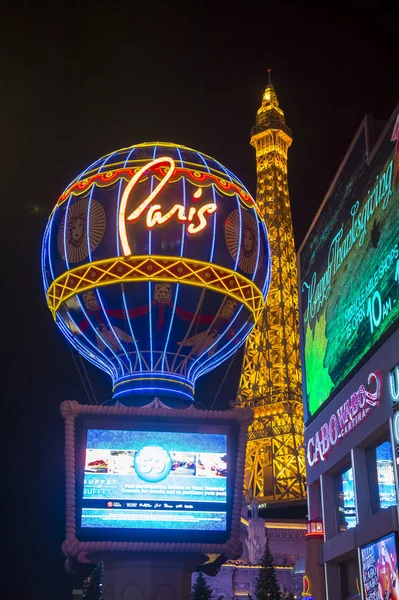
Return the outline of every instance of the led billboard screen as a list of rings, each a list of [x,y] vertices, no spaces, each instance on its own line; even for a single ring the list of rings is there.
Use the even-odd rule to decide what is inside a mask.
[[[302,339],[302,355],[305,368],[304,395],[308,418],[312,417],[349,377],[355,368],[397,323],[399,314],[399,155],[398,151],[399,123],[396,110],[374,150],[368,155],[366,124],[361,126],[326,200],[299,253],[300,283],[300,316]]]
[[[62,402],[60,410],[65,422],[66,501],[66,537],[63,543],[63,552],[67,557],[76,557],[80,552],[123,551],[228,553],[237,558],[242,554],[242,546],[239,540],[246,446],[249,426],[254,416],[250,409],[233,409],[225,411],[211,411],[196,409],[169,409],[157,399],[145,407],[129,407],[117,405],[82,405],[72,401]]]
[[[395,535],[391,534],[361,548],[362,573],[364,593],[365,600],[380,600],[393,599],[397,600],[399,597],[399,580]]]
[[[234,449],[236,445],[232,428],[226,425],[182,424],[175,421],[160,425],[151,421],[138,421],[134,423],[121,421],[90,421],[80,421],[76,441],[76,519],[78,536],[80,540],[186,541],[189,534],[190,540],[224,542],[230,536],[235,465]]]
[[[83,492],[81,506],[81,529],[103,528],[130,529],[154,529],[214,531],[226,531],[227,495],[227,435],[221,434],[178,432],[88,429],[87,437]]]

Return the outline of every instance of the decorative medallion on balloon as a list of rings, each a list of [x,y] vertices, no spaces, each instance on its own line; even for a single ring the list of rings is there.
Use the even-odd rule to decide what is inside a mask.
[[[238,265],[245,273],[254,273],[262,264],[264,254],[262,240],[260,233],[259,221],[255,218],[247,211],[234,210],[228,217],[225,226],[225,235],[227,246],[232,257],[236,260],[238,255]]]
[[[44,235],[42,258],[43,277],[48,305],[58,326],[71,344],[86,358],[111,376],[115,401],[140,403],[142,397],[155,396],[190,403],[193,399],[195,380],[230,356],[243,343],[263,309],[270,276],[270,262],[266,228],[255,202],[239,179],[218,161],[186,147],[167,143],[138,144],[110,154],[97,161],[68,185],[55,206]]]
[[[89,255],[87,239],[88,231],[90,240],[90,252],[94,251],[100,243],[104,235],[106,224],[106,220],[104,211],[101,205],[94,200],[82,199],[66,207],[66,215],[62,220],[58,230],[58,238],[57,240],[58,250],[62,258],[71,263],[81,262]],[[88,212],[90,206],[89,223],[88,225]]]

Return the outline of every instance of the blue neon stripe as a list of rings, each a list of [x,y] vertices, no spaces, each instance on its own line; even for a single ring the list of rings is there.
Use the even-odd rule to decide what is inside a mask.
[[[125,314],[131,336],[133,339],[138,359],[139,360],[140,370],[142,370],[142,362],[140,352],[137,344],[136,339],[134,332],[132,323],[128,312],[126,296],[123,285],[121,285],[121,291],[122,299],[124,307]],[[118,222],[119,220],[119,210],[121,198],[121,191],[123,180],[121,179],[119,183],[118,196],[117,202],[116,223],[116,236],[117,256],[121,256],[120,251],[119,228]],[[128,154],[124,164],[123,168],[126,168],[131,156],[137,148],[133,147]],[[131,371],[133,371],[132,364],[131,366]]]
[[[216,237],[217,219],[217,211],[216,209],[212,216],[213,218],[213,224],[212,241],[211,252],[209,262],[213,263],[214,252],[215,246]],[[214,184],[211,185],[213,197],[213,201],[217,206],[217,196],[215,191]]]
[[[163,355],[162,360],[162,364],[161,369],[164,373],[164,368],[166,355],[175,314],[175,313],[180,286],[177,282],[175,293],[173,308],[168,332]],[[184,256],[183,255],[185,239],[185,234],[186,226],[184,222],[182,225],[182,233],[181,242],[180,257]],[[186,209],[186,189],[185,180],[183,176],[182,180],[183,188],[183,204]],[[180,150],[177,147],[176,149],[179,156],[181,166],[184,167],[184,162],[183,162]]]
[[[122,363],[119,358],[103,337],[100,332],[96,330],[96,329],[89,318],[87,313],[83,306],[82,302],[79,296],[75,295],[76,298],[79,305],[80,309],[88,322],[91,328],[94,333],[95,339],[98,337],[102,340],[103,343],[108,349],[115,358],[119,364],[122,370],[123,375],[124,371],[123,363]],[[97,348],[97,352],[105,358],[107,358],[99,348]]]
[[[99,163],[104,160],[103,156],[92,163],[80,173],[77,177],[73,179],[65,189],[67,189],[81,180],[86,173],[91,170]]]
[[[96,186],[92,184],[88,200],[87,218],[86,229],[87,245],[89,262],[92,262],[92,255],[90,245],[90,216],[91,206],[93,194],[95,187]],[[108,159],[105,159],[100,167],[99,166],[98,173],[102,172],[101,171],[101,170],[106,163]],[[112,153],[116,155],[116,152]]]
[[[103,315],[107,322],[117,343],[118,343],[122,351],[125,355],[131,368],[131,364],[130,359],[126,351],[121,342],[116,334],[114,329],[109,319],[103,304],[99,290],[96,287],[95,291],[103,312]],[[87,216],[87,232],[86,234],[87,238],[88,252],[89,262],[92,262],[92,255],[90,245],[90,213],[93,194],[95,186],[93,185],[90,192],[89,196]],[[110,350],[114,355],[119,364],[124,371],[126,368],[123,363],[108,344],[104,343]],[[117,151],[107,156],[103,162],[98,171],[99,174],[110,158],[119,152]],[[100,334],[100,337],[104,340]]]
[[[82,331],[75,321],[70,313],[66,311],[68,318],[80,332],[80,334],[94,350],[96,361],[91,357],[87,348],[80,342],[79,338],[70,331],[61,317],[57,314],[57,324],[62,331],[69,342],[91,362],[96,365],[100,364],[100,368],[106,372],[112,377],[117,374],[117,372],[112,362],[106,357],[100,353],[98,349]]]
[[[219,343],[225,334],[227,330],[215,341],[206,351],[193,362],[189,369],[188,376],[190,379],[192,371],[194,367],[203,357],[206,354],[218,343]],[[205,166],[208,172],[210,173],[210,169],[209,166],[202,155],[198,152],[196,152],[197,156],[198,156]],[[228,328],[230,328],[239,314],[243,306],[241,305],[231,323]],[[212,257],[210,263],[213,259],[214,246],[215,240],[215,234],[213,237],[213,242],[211,252]],[[224,167],[220,165],[230,181],[232,181],[231,178]],[[236,262],[236,267],[237,269],[238,259],[239,254],[238,252]],[[240,228],[240,249],[241,247],[241,226]],[[241,214],[239,211],[240,217],[240,224],[241,222]],[[212,214],[216,215],[216,212]],[[213,190],[213,184],[212,187]]]
[[[63,239],[64,253],[64,257],[67,269],[68,271],[69,269],[69,262],[67,253],[66,240],[66,236],[67,224],[69,208],[72,197],[72,194],[69,194],[64,217],[64,224]]]
[[[101,165],[98,170],[98,173],[100,173],[105,165],[106,165],[111,158],[116,155],[119,154],[119,150],[117,150],[104,157],[103,163]]]
[[[58,318],[57,325],[61,330],[67,339],[68,342],[80,353],[88,360],[93,364],[97,365],[102,370],[112,377],[113,377],[113,369],[109,365],[105,363],[96,355],[93,357],[88,350],[80,341],[80,340],[69,331],[62,318]],[[74,322],[69,313],[67,312],[68,317]],[[85,337],[82,331],[81,334]],[[95,350],[98,352],[98,349]],[[85,338],[88,342],[87,338]]]
[[[224,167],[223,166],[221,163],[218,163],[223,170],[229,175],[230,180],[241,186],[245,192],[251,196],[242,181],[234,174],[228,169]]]
[[[151,372],[153,369],[153,354],[152,333],[152,305],[151,307],[152,299],[152,290],[151,281],[149,281],[148,284],[149,306],[149,331],[150,353],[150,366]]]
[[[205,167],[209,174],[210,172],[211,174],[211,170],[209,166],[204,158],[201,153],[197,152],[195,152],[205,166]]]
[[[259,221],[257,213],[255,212],[257,225],[258,227],[258,241],[259,239],[256,266],[252,277],[252,281],[254,281],[259,262],[260,252],[260,242]],[[193,377],[197,378],[200,375],[196,375],[210,360],[215,358],[218,354],[226,349],[229,344],[228,344],[217,352],[210,358],[202,363],[202,365],[197,368]],[[241,306],[234,319],[231,323],[229,329],[243,307]],[[241,247],[241,219],[240,220],[240,249]],[[270,278],[270,265],[268,271],[268,276],[267,280],[271,279]],[[224,361],[227,356],[223,357],[218,363],[219,364]],[[268,245],[268,240],[267,235],[265,235],[266,242]],[[236,347],[238,348],[245,340],[244,340]],[[207,372],[215,367],[213,366],[206,371]],[[190,374],[193,367],[194,367],[194,362],[190,370]],[[239,207],[240,213],[240,218],[241,216],[241,207]],[[261,226],[265,226],[263,222],[261,222]],[[214,343],[208,350],[213,347]],[[218,339],[217,342],[219,342],[221,338]],[[265,286],[269,285],[266,282]],[[237,201],[239,201],[237,194]],[[239,330],[242,331],[243,327]],[[236,335],[235,337],[231,339],[235,339]],[[253,324],[251,328],[252,330]]]
[[[91,250],[89,241],[90,239],[90,214],[92,198],[95,185],[92,185],[91,190],[89,197],[88,207],[87,220],[87,238],[88,250],[89,260],[91,263],[92,259]],[[118,150],[106,156],[96,173],[99,174],[102,170],[106,164],[114,155],[118,154]],[[118,198],[118,209],[119,207],[119,196]],[[121,184],[122,179],[119,183]],[[117,255],[119,256],[119,252]],[[119,187],[120,190],[120,184]],[[117,222],[118,224],[118,219]]]
[[[117,252],[117,256],[120,256],[120,251],[119,228],[119,212],[121,197],[121,191],[123,180],[121,177],[119,184],[117,203],[116,220],[116,240]],[[128,162],[131,156],[134,152],[136,148],[133,147],[131,151],[129,153],[124,163],[123,168],[126,168]]]
[[[123,364],[119,358],[103,337],[100,332],[96,330],[88,317],[86,312],[78,295],[76,293],[76,298],[82,311],[94,332],[95,336],[100,337],[105,346],[106,346],[115,357],[123,372],[124,368]],[[92,258],[90,246],[90,210],[92,198],[94,190],[94,184],[91,188],[88,201],[87,219],[86,228],[86,237],[88,253],[89,262],[92,262]],[[68,212],[72,194],[70,194],[67,204],[64,225],[64,251],[67,270],[69,270],[69,263],[67,255],[66,242],[66,228]],[[119,339],[116,336],[114,331],[111,327],[115,339],[120,343]],[[105,317],[106,315],[104,308],[103,310]],[[96,290],[97,296],[99,292]],[[100,302],[101,304],[101,300],[99,297]]]
[[[137,377],[141,377],[144,375],[147,377],[153,375],[158,377],[162,375],[163,378],[170,378],[171,381],[180,380],[180,382],[184,383],[193,387],[191,381],[186,377],[177,374],[173,372],[171,373],[160,373],[156,371],[152,372],[148,371],[144,373],[141,372],[131,373],[122,376],[117,380],[116,384],[122,383],[125,381],[130,380],[135,381]]]
[[[120,249],[119,228],[119,212],[121,197],[121,191],[123,182],[123,178],[121,178],[119,182],[117,200],[116,215],[116,219],[115,223],[116,227],[116,256],[121,256]],[[125,163],[124,168],[126,164],[127,163]]]
[[[71,193],[68,198],[64,219],[64,227],[63,240],[65,261],[68,271],[70,267],[67,254],[66,241],[66,229],[69,209],[70,205],[73,195]],[[90,192],[88,204],[87,218],[86,229],[86,237],[89,260],[91,263],[91,252],[89,240],[90,240],[90,208],[94,185],[93,185]],[[78,177],[75,181],[79,181],[83,176],[86,171],[83,171]]]
[[[241,345],[245,342],[246,338],[246,337],[236,346],[235,346],[228,351],[224,356],[213,364],[202,371],[198,372],[197,376],[196,377],[196,381],[201,377],[202,377],[206,374],[214,370],[221,364],[227,360],[227,359],[233,355],[234,355]]]
[[[230,174],[230,173],[220,162],[216,161],[215,161],[220,167],[226,175],[229,180],[234,183],[235,176],[233,179]]]
[[[152,328],[152,288],[151,281],[148,282],[149,306],[149,331],[150,353],[150,366],[151,372],[153,369],[153,351]],[[149,228],[149,255],[153,254],[152,253],[152,233]],[[153,190],[154,180],[154,176],[151,176],[150,188],[150,192],[154,191]],[[157,146],[155,145],[153,153],[153,160],[156,158]]]
[[[216,234],[217,216],[216,218],[217,211],[215,211],[212,216],[213,218],[213,228],[212,241],[211,252],[209,262],[213,262],[214,251],[216,238]],[[200,152],[195,152],[200,159],[204,165],[207,171],[211,174],[211,170],[208,164]],[[217,204],[217,200],[213,182],[211,185],[212,189],[214,203]]]
[[[194,381],[198,378],[199,375],[203,373],[205,367],[208,366],[211,371],[217,364],[221,364],[225,360],[235,351],[244,340],[244,339],[239,338],[238,343],[234,341],[241,333],[245,327],[249,327],[247,322],[242,325],[242,326],[236,334],[219,350],[211,357],[206,360],[200,365],[198,367],[192,377],[193,377]],[[222,352],[223,354],[218,362],[216,359]],[[230,353],[226,353],[226,351],[230,346]],[[227,334],[227,329],[226,331],[223,335]]]
[[[196,375],[196,381],[200,377],[213,370],[228,359],[230,357],[244,344],[248,336],[244,336],[241,341],[232,347],[218,360],[213,363],[203,370],[199,370]],[[241,332],[243,328],[239,331]],[[252,328],[251,326],[250,332]]]
[[[174,388],[148,387],[144,387],[142,388],[133,388],[134,393],[143,391],[164,392],[168,392],[172,397],[178,394],[178,395],[187,397],[191,402],[194,396],[179,390],[175,390]],[[131,390],[127,390],[118,392],[113,395],[113,398],[116,398],[120,396],[128,395]]]
[[[50,241],[52,237],[52,230],[56,214],[58,214],[59,207],[57,207],[50,218],[49,222],[46,229],[47,233],[48,257],[49,266],[52,279],[53,281],[55,278],[50,249]],[[62,331],[69,342],[79,351],[78,346],[84,348],[73,334],[68,330],[66,326],[62,326],[63,320],[56,315],[56,320],[57,324]],[[69,269],[69,263],[66,248],[66,231],[67,217],[72,195],[69,195],[64,217],[64,224],[63,241],[65,261],[68,271]],[[74,181],[75,182],[79,181],[90,167],[86,168]],[[112,376],[112,372],[102,366],[99,367]],[[82,352],[86,358],[94,364],[93,359]],[[46,282],[48,290],[48,280],[43,270],[43,277]],[[81,332],[84,338],[91,344],[90,340]],[[73,320],[69,314],[67,310],[68,317]],[[97,347],[95,352],[98,352]],[[95,162],[98,163],[100,159]],[[76,324],[75,322],[76,327],[79,329]]]
[[[152,233],[150,228],[148,232],[149,234],[149,255],[153,254],[152,253]],[[152,194],[154,183],[154,177],[152,174],[150,184],[150,191]],[[156,157],[157,150],[157,146],[154,147],[153,155],[152,159],[154,160]]]
[[[51,226],[51,221],[53,217],[51,217],[46,226],[45,232],[44,233],[41,251],[41,266],[43,286],[46,293],[49,287],[49,283],[48,278],[46,272],[47,262],[49,266],[51,274],[53,280],[54,279],[51,262],[49,250],[49,238]]]
[[[210,345],[206,350],[206,352],[204,352],[197,358],[193,362],[191,366],[188,371],[187,375],[190,379],[194,377],[190,374],[192,373],[195,366],[204,356],[206,354],[215,346],[220,343],[223,338],[226,334],[228,329],[230,329],[240,313],[244,307],[241,303],[240,307],[229,324],[224,331],[221,336]],[[224,350],[225,346],[223,346],[216,354]],[[200,364],[206,364],[210,359],[208,358],[205,362]]]
[[[51,250],[51,246],[52,232],[55,215],[58,210],[59,209],[56,209],[53,214],[48,224],[48,254],[49,266],[52,279],[53,281],[55,278],[54,271],[52,263],[52,256],[50,250]]]
[[[237,271],[238,266],[242,248],[242,222],[241,207],[240,200],[238,194],[236,194],[235,193],[238,210],[239,218],[239,232],[238,249],[235,264],[234,271]]]
[[[104,316],[116,340],[121,348],[127,359],[130,366],[130,372],[132,369],[132,365],[130,359],[130,358],[123,345],[122,342],[117,336],[114,329],[112,324],[109,319],[104,306],[100,293],[100,292],[96,287],[96,294],[100,303]],[[123,365],[123,361],[120,361],[122,365]]]
[[[128,312],[126,297],[125,292],[122,290],[122,298],[126,315],[126,318],[132,338],[133,338],[136,349],[138,360],[139,360],[140,370],[142,370],[142,363],[141,356],[136,340],[130,318]],[[122,289],[122,285],[121,288]]]
[[[104,157],[101,157],[92,163],[87,167],[76,177],[68,184],[64,191],[74,185],[82,179],[83,175],[92,170],[93,170],[96,165],[102,161],[103,161]]]

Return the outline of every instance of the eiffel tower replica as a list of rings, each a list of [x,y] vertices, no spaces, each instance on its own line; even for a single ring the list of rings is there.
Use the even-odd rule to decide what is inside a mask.
[[[235,403],[237,407],[251,407],[256,417],[249,431],[246,460],[245,491],[248,502],[253,496],[261,503],[304,502],[306,495],[302,392],[299,338],[299,324],[296,259],[288,185],[287,162],[288,150],[292,142],[292,133],[286,124],[284,114],[279,104],[269,71],[269,81],[264,93],[261,106],[257,112],[256,124],[251,131],[251,144],[256,148],[257,182],[256,200],[268,231],[272,263],[271,282],[264,312],[247,340],[244,357],[238,397]]]

